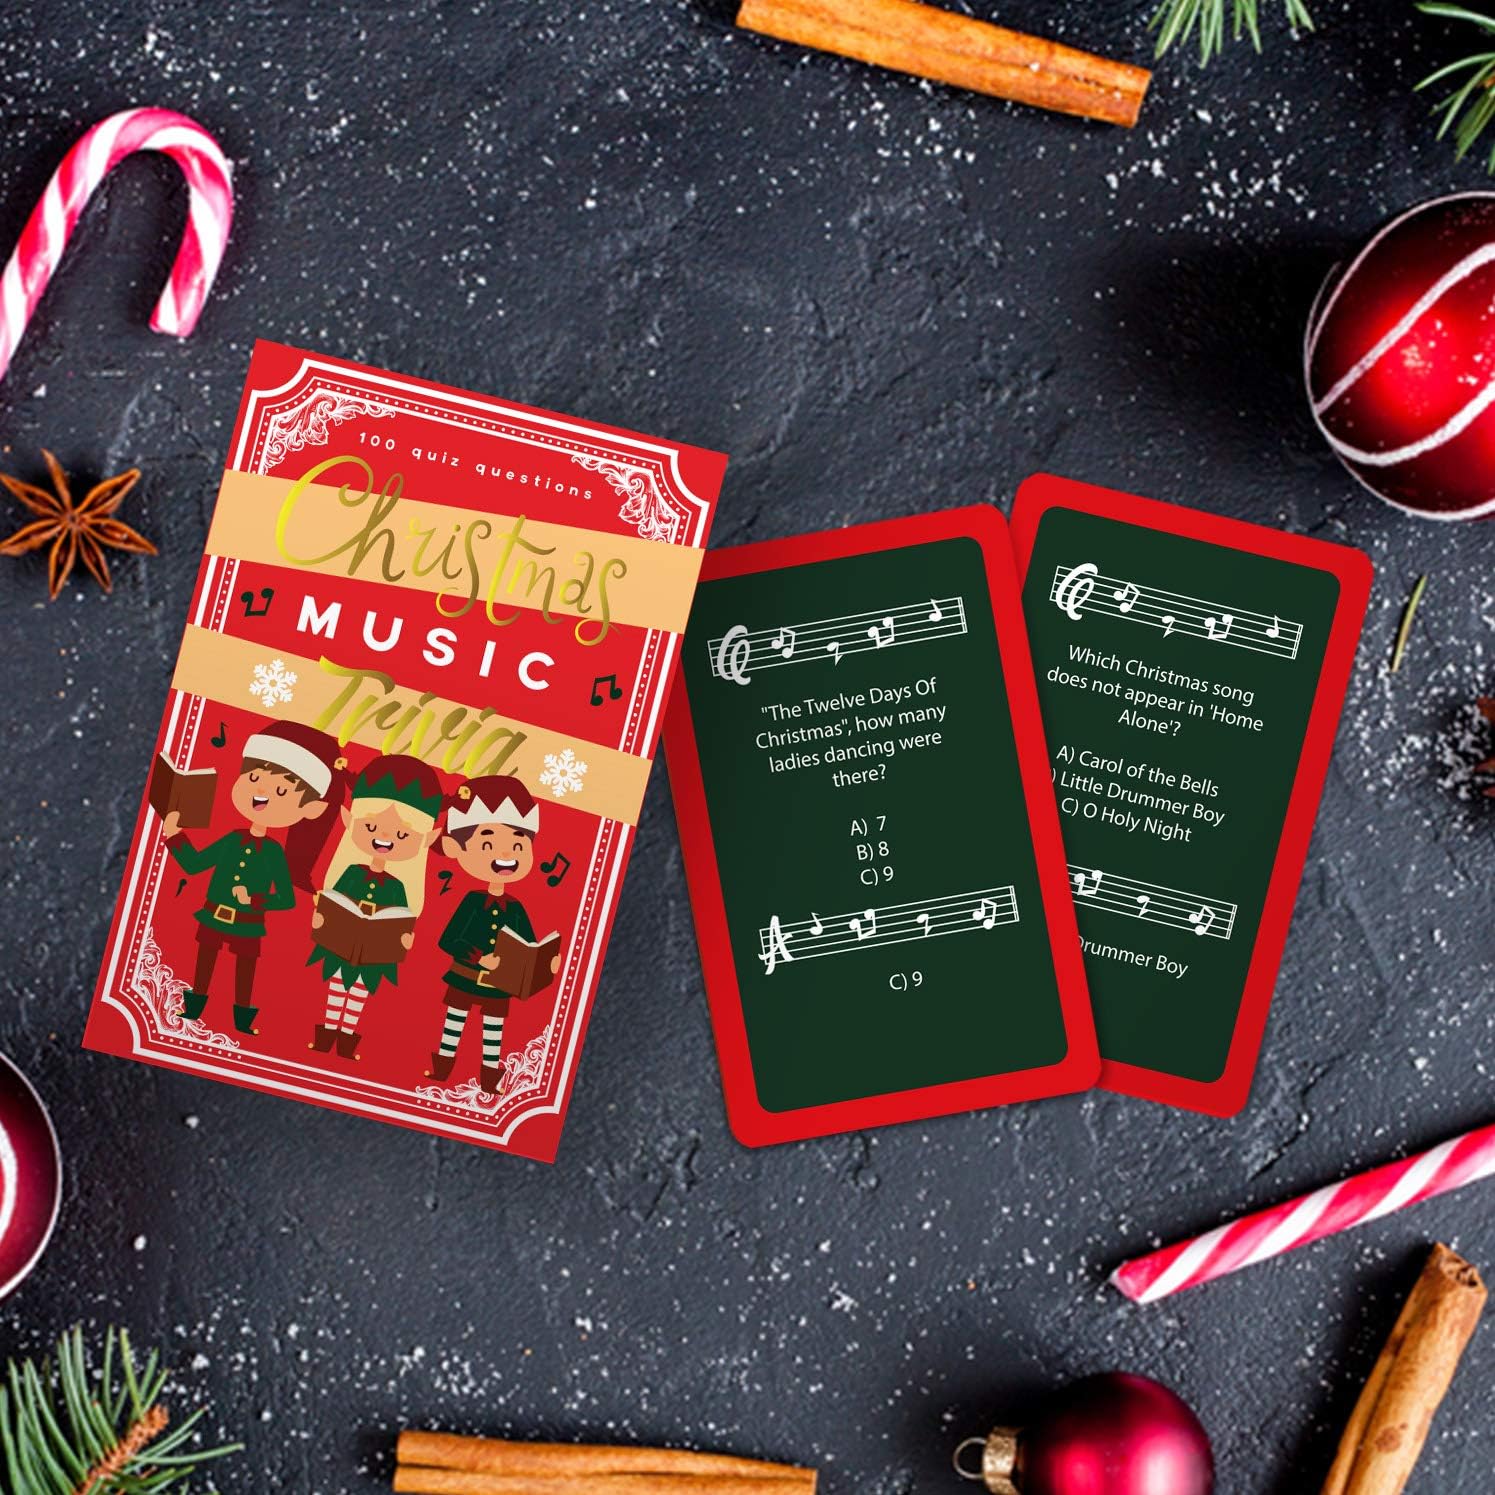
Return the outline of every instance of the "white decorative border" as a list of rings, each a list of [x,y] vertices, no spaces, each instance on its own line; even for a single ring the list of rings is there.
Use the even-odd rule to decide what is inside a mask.
[[[679,469],[679,448],[611,432],[488,399],[431,389],[388,375],[360,371],[355,375],[344,368],[307,355],[294,377],[271,391],[251,391],[246,404],[244,426],[231,466],[239,471],[263,473],[270,464],[265,455],[270,429],[309,397],[317,393],[357,400],[382,392],[382,403],[392,411],[404,410],[456,428],[506,438],[523,445],[573,454],[573,461],[588,456],[651,472],[661,498],[679,510],[681,521],[674,543],[690,546],[703,546],[711,504],[692,493]],[[259,432],[260,421],[270,422]],[[450,409],[439,409],[438,400]]]
[[[351,398],[345,394],[314,389],[300,403],[271,419],[267,428],[262,470],[273,467],[289,452],[302,450],[308,445],[324,445],[330,438],[329,426],[336,425],[360,415],[374,419],[393,418],[394,412],[376,402]]]
[[[102,999],[123,1013],[131,1032],[132,1053],[223,1079],[226,1061],[241,1061],[246,1081],[275,1091],[503,1148],[522,1124],[532,1118],[560,1114],[569,1091],[605,947],[605,932],[616,900],[634,827],[600,818],[588,866],[588,877],[550,1021],[540,1037],[544,1046],[536,1085],[506,1093],[480,1121],[471,1103],[428,1096],[429,1086],[410,1089],[330,1074],[321,1068],[237,1048],[208,1063],[180,1050],[183,1039],[201,1052],[203,1038],[161,1031],[142,1036],[135,1008],[119,998],[139,992],[154,941],[151,930],[165,856],[161,834],[140,837],[124,894],[127,916],[110,948]],[[701,547],[712,505],[691,492],[680,473],[678,449],[478,398],[429,388],[390,376],[349,370],[306,356],[296,374],[281,387],[249,393],[233,468],[262,474],[285,453],[329,436],[308,418],[298,446],[271,435],[290,430],[301,412],[316,410],[318,397],[329,396],[331,412],[373,394],[388,416],[400,410],[454,427],[550,450],[566,450],[583,465],[615,463],[623,470],[648,472],[651,490],[672,509],[671,543]],[[637,755],[640,745],[655,742],[679,635],[647,629],[617,749]],[[234,597],[239,561],[207,555],[194,623],[213,632],[226,632],[227,608]],[[165,743],[166,755],[180,766],[190,765],[203,714],[204,699],[171,690]],[[124,950],[129,989],[115,985]],[[313,1076],[311,1085],[281,1075]]]
[[[434,1085],[416,1087],[415,1093],[422,1098],[459,1106],[467,1110],[496,1113],[504,1100],[539,1089],[543,1083],[546,1059],[554,1026],[553,1017],[543,1030],[528,1041],[521,1052],[509,1054],[503,1058],[504,1079],[501,1094],[484,1092],[475,1076],[454,1086]]]
[[[574,453],[571,460],[586,470],[598,472],[623,500],[618,512],[619,519],[634,525],[639,537],[674,545],[680,526],[689,519],[689,513],[676,505],[668,491],[660,482],[655,467],[616,461],[594,455]]]
[[[131,991],[144,1001],[159,1035],[213,1049],[236,1051],[242,1047],[232,1036],[213,1029],[201,1021],[185,1018],[180,998],[187,986],[164,961],[152,927],[148,927],[142,938],[137,959],[129,975]]]

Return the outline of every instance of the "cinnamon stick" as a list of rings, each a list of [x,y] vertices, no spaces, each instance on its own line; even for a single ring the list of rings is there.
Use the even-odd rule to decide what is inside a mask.
[[[797,1479],[774,1476],[636,1473],[597,1475],[576,1473],[551,1476],[511,1475],[400,1465],[395,1472],[393,1488],[397,1495],[579,1495],[583,1490],[588,1495],[813,1495],[815,1480],[813,1472],[803,1470]]]
[[[1010,100],[1129,127],[1135,125],[1152,75],[1146,70],[910,0],[743,0],[737,16],[737,26],[768,36]]]
[[[1486,1290],[1475,1267],[1440,1243],[1433,1250],[1367,1380],[1344,1433],[1321,1495],[1400,1495],[1412,1473],[1432,1422],[1485,1305]]]
[[[797,1481],[799,1490],[814,1491],[814,1471],[787,1464],[763,1462],[739,1456],[674,1449],[654,1449],[623,1445],[593,1445],[502,1440],[404,1429],[398,1436],[396,1457],[399,1465],[533,1478],[578,1478],[602,1475],[648,1475],[745,1476],[759,1479],[776,1478]],[[781,1495],[778,1491],[763,1489],[757,1495]],[[629,1495],[608,1485],[612,1495]]]

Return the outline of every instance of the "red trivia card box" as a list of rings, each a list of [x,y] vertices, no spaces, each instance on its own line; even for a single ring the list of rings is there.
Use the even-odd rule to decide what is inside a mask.
[[[87,1047],[549,1161],[556,1150],[725,462],[722,456],[264,342],[256,346],[159,734],[156,807],[143,795],[85,1040]],[[209,778],[212,814],[198,826]],[[155,755],[141,743],[143,780]]]

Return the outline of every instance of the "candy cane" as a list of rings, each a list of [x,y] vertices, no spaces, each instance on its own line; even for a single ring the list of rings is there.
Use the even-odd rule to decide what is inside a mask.
[[[1495,1124],[1451,1139],[1424,1153],[1349,1178],[1283,1204],[1254,1213],[1202,1235],[1123,1264],[1109,1279],[1116,1288],[1133,1301],[1148,1303],[1390,1213],[1495,1174]]]
[[[29,219],[0,280],[0,378],[4,377],[14,351],[64,252],[67,241],[93,192],[119,161],[139,150],[159,151],[171,157],[183,171],[189,188],[188,220],[170,275],[149,323],[153,330],[185,338],[194,329],[221,261],[232,219],[230,165],[212,136],[190,118],[167,109],[143,108],[117,113],[90,128],[67,153]]]

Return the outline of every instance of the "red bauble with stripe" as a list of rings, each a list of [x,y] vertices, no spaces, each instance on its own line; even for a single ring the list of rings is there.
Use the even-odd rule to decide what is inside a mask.
[[[1432,519],[1478,518],[1495,514],[1495,193],[1468,193],[1434,200],[1407,211],[1384,226],[1352,260],[1332,273],[1311,314],[1305,342],[1305,378],[1315,417],[1337,455],[1364,485],[1399,508]]]

